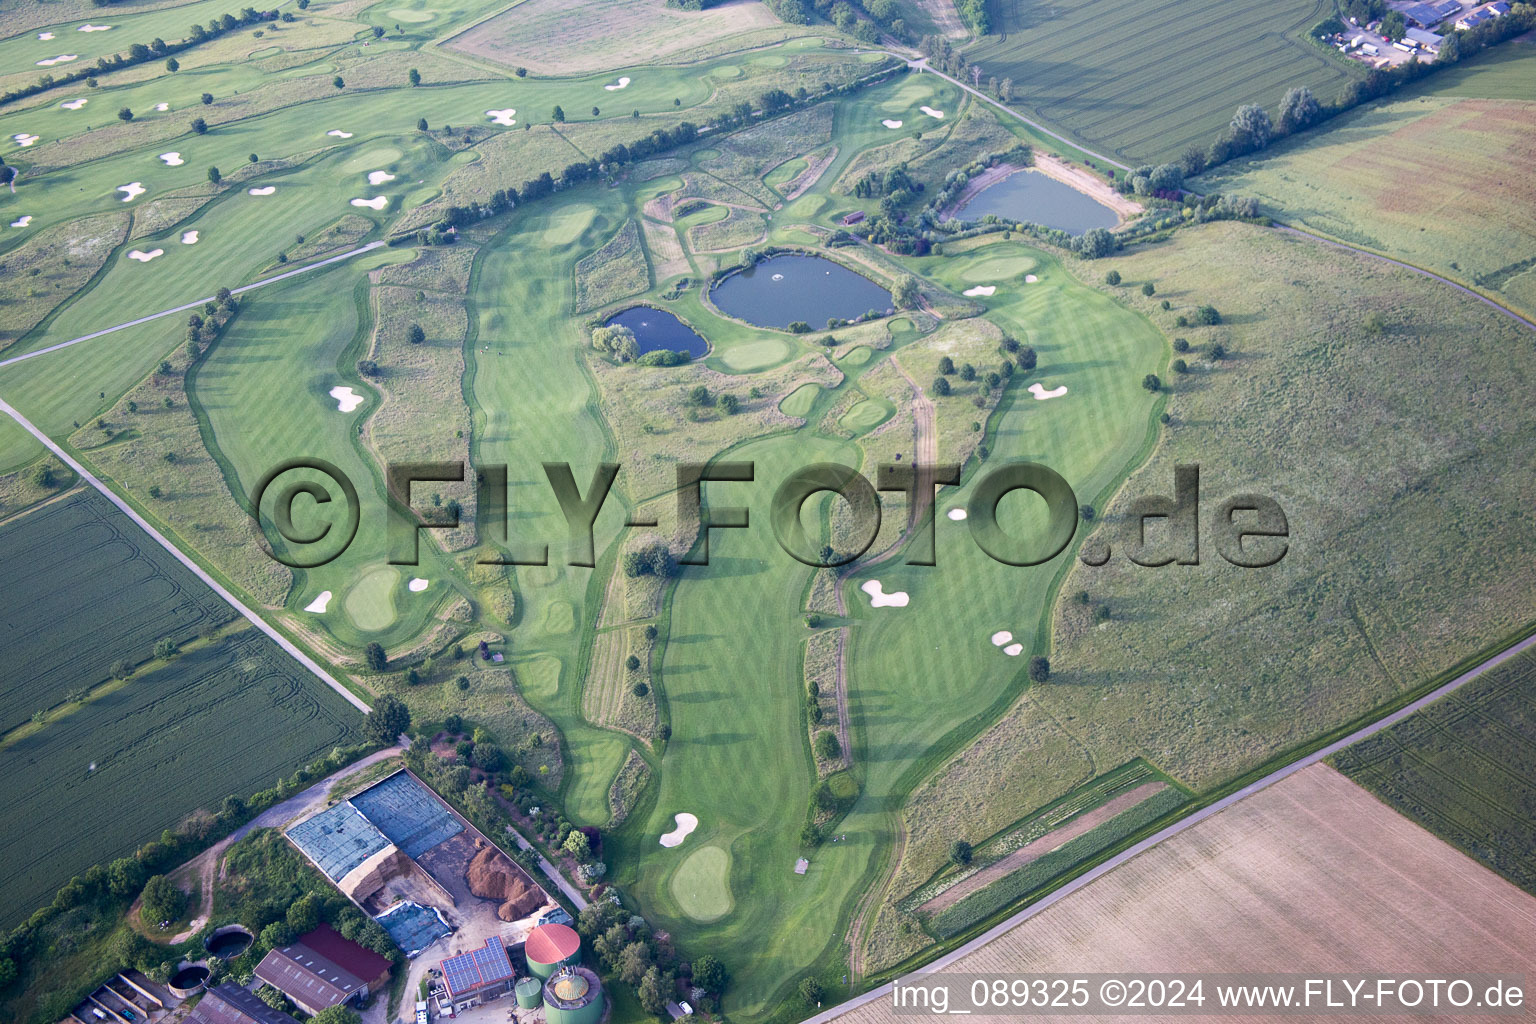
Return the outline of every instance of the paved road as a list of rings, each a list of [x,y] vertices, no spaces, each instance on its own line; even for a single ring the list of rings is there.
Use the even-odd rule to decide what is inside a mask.
[[[103,495],[156,542],[198,577],[245,618],[268,636],[292,657],[358,709],[366,713],[370,707],[333,677],[327,671],[249,608],[194,561],[160,533],[135,510],[10,404],[0,398],[0,411],[11,417],[91,486]]]
[[[557,869],[542,854],[535,851],[537,862],[546,876],[557,885],[562,893],[580,910],[586,908],[588,902],[581,892],[571,885]],[[520,850],[534,850],[532,846],[517,829],[510,831]]]
[[[168,316],[199,308],[213,299],[213,295],[201,299],[145,316],[60,343],[0,361],[0,368],[43,355],[112,333]],[[375,241],[352,250],[246,285],[231,290],[232,294],[237,295],[268,286],[354,257],[385,245],[385,241]]]
[[[1244,799],[1346,748],[1395,724],[1521,653],[1536,649],[1536,634],[1497,654],[1424,696],[1331,744],[1268,775],[1156,833],[1082,875],[951,952],[911,973],[917,975],[940,972],[1098,879],[1136,856]],[[842,1015],[887,995],[895,983],[889,982],[807,1019],[806,1024],[825,1024]]]

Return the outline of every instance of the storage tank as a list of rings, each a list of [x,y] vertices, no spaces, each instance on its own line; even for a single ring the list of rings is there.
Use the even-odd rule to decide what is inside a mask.
[[[562,966],[543,985],[543,1002],[547,1024],[599,1024],[604,1008],[600,983],[595,973],[583,967]]]
[[[541,979],[548,979],[561,965],[574,965],[580,961],[580,937],[571,927],[562,924],[550,923],[535,927],[529,934],[525,943],[524,952],[531,973]]]
[[[525,977],[517,982],[515,988],[516,1002],[521,1009],[534,1009],[540,1005],[543,985],[539,979],[534,977]]]

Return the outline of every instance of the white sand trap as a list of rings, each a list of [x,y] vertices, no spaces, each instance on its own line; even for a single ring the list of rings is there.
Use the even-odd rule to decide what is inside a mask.
[[[199,231],[195,230],[190,230],[183,233],[180,240],[183,245],[192,245],[197,243],[199,239]]]
[[[355,198],[350,201],[350,205],[357,207],[365,207],[370,208],[376,211],[381,211],[387,207],[388,203],[387,197],[379,196],[370,200],[368,199]]]
[[[629,85],[632,80],[628,77],[621,76],[615,84],[604,85],[605,90],[610,91],[615,91],[623,89]]]
[[[331,591],[325,590],[320,593],[311,603],[304,607],[304,611],[312,613],[322,613],[326,612],[328,605],[333,595]]]
[[[517,111],[512,108],[498,110],[494,109],[485,111],[486,116],[496,124],[510,127],[516,123],[513,117]]]
[[[160,155],[159,158],[169,166],[179,166],[185,163],[180,153],[175,151],[166,153]]]
[[[133,182],[126,185],[117,187],[117,191],[121,191],[125,193],[122,202],[129,202],[145,192],[146,189],[141,182]]]
[[[248,189],[248,194],[254,196],[269,196],[274,194],[276,190],[275,186],[266,186],[264,187],[257,187]]]
[[[985,286],[978,285],[964,291],[963,294],[968,297],[987,296],[992,296],[996,290],[996,286],[989,285]]]
[[[77,110],[81,109],[87,104],[88,100],[82,97],[65,101],[59,104],[61,108],[71,110]]]
[[[154,110],[158,112],[165,112],[169,111],[170,107],[169,103],[162,102],[155,105]]]
[[[698,820],[695,815],[686,812],[676,814],[674,818],[676,826],[672,831],[662,835],[660,839],[660,845],[670,848],[680,845],[683,841],[698,826]]]
[[[146,252],[136,249],[131,251],[127,254],[127,258],[138,261],[142,263],[146,263],[164,254],[164,249],[156,248]]]
[[[902,127],[903,123],[901,120],[887,119],[883,119],[881,124],[888,129],[898,129]]]
[[[395,180],[396,176],[384,170],[379,170],[368,173],[368,181],[370,185],[377,186]]]
[[[429,585],[429,581],[420,577],[409,580],[408,589],[412,592],[422,592],[428,589]]]
[[[346,139],[353,137],[353,133],[347,132],[337,129],[332,129],[325,134],[328,136]]]
[[[77,31],[90,33],[111,30],[113,26],[101,25],[96,25],[88,23],[79,27]]]
[[[962,508],[952,508],[947,514],[949,519],[953,521],[964,521],[967,517],[967,511]]]
[[[58,64],[71,62],[78,59],[78,55],[66,54],[35,62],[36,66],[46,67],[50,67]]]
[[[1014,643],[1004,648],[1004,653],[1011,657],[1015,657],[1022,653],[1023,648],[1022,644]]]
[[[40,41],[49,41],[55,39],[55,34],[52,32],[41,32],[37,34]]]
[[[780,273],[774,273],[771,278],[774,281],[779,281],[784,279],[784,275]]]
[[[869,595],[872,607],[906,607],[909,602],[909,595],[905,592],[898,591],[887,594],[883,592],[883,586],[879,580],[868,580],[859,588]]]
[[[1059,397],[1065,395],[1068,390],[1066,386],[1062,386],[1052,389],[1047,389],[1037,382],[1031,384],[1028,389],[1031,394],[1038,400],[1046,400]]]
[[[350,386],[336,386],[329,391],[329,395],[338,401],[338,411],[345,413],[352,412],[364,402],[364,396],[357,395]]]
[[[19,133],[12,136],[13,139],[20,147],[25,148],[32,146],[39,140],[39,136],[23,133]]]
[[[10,223],[10,227],[17,228],[24,228],[28,226],[33,218],[32,215],[25,215]]]
[[[924,105],[919,108],[923,113],[933,118],[940,119],[944,118],[944,112],[929,106]]]
[[[1013,638],[1011,632],[1005,630],[994,633],[991,638],[991,642],[996,646],[1000,647],[1011,642]]]
[[[1027,274],[1025,277],[1025,283],[1037,283],[1039,279],[1036,275],[1032,274]]]

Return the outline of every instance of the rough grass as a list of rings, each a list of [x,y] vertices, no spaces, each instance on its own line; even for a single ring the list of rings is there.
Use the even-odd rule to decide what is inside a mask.
[[[687,229],[688,247],[696,253],[730,251],[761,241],[766,235],[767,223],[762,214],[752,210],[732,208],[724,219],[698,224]]]
[[[576,312],[585,312],[608,305],[647,289],[651,285],[650,270],[635,219],[629,219],[602,247],[578,261],[575,268],[576,282]]]
[[[607,630],[596,635],[589,663],[582,682],[583,713],[592,724],[622,730],[645,740],[652,739],[657,723],[657,701],[655,681],[652,677],[651,652],[654,643],[646,639],[642,627],[634,626]],[[632,673],[624,663],[631,654],[639,659],[642,667]],[[635,695],[632,687],[641,682],[647,684],[649,691],[645,696]]]
[[[610,788],[609,799],[610,811],[609,828],[617,828],[626,820],[649,780],[651,772],[649,766],[637,751],[632,749]]]
[[[85,218],[47,229],[0,256],[0,353],[12,345],[91,279],[127,234],[131,218],[121,212]],[[21,209],[14,200],[5,208],[13,219],[21,215]]]

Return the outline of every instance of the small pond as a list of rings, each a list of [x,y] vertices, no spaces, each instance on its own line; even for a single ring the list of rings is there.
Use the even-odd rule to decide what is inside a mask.
[[[1025,169],[983,189],[963,205],[955,215],[963,220],[979,220],[990,213],[1006,220],[1033,223],[1079,235],[1094,227],[1113,228],[1119,221],[1114,210],[1083,193],[1036,170]]]
[[[697,359],[707,354],[709,345],[702,336],[670,312],[647,306],[636,306],[618,313],[606,322],[606,326],[621,326],[629,328],[635,335],[641,354],[658,350],[681,351],[688,353],[691,358]]]
[[[799,320],[821,330],[830,318],[853,320],[872,310],[883,313],[892,307],[891,292],[865,277],[821,256],[787,254],[770,257],[717,283],[710,293],[710,298],[721,311],[757,326],[783,328]]]

